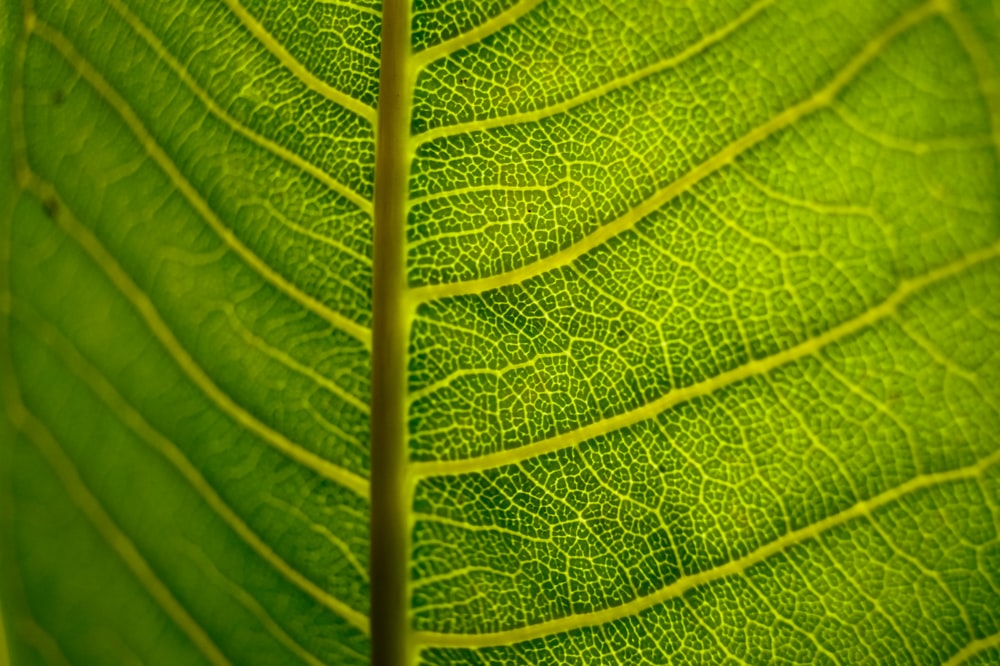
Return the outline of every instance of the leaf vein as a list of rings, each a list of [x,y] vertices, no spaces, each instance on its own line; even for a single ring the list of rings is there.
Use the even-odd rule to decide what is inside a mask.
[[[344,93],[317,77],[287,50],[238,0],[222,0],[243,25],[281,64],[297,78],[317,93],[368,121],[373,127],[377,121],[377,114],[375,109],[369,105]]]
[[[24,188],[43,201],[54,199],[60,202],[60,213],[56,216],[57,222],[64,233],[78,244],[133,307],[157,339],[191,381],[215,404],[237,423],[291,459],[367,499],[369,481],[303,448],[259,421],[216,385],[205,371],[186,350],[162,318],[150,298],[139,287],[96,237],[73,216],[51,183],[46,183],[32,172],[22,174]]]
[[[762,375],[778,367],[813,355],[822,349],[896,314],[898,307],[914,294],[934,284],[957,275],[969,268],[1000,256],[1000,240],[935,269],[919,277],[902,281],[896,290],[879,304],[821,334],[770,356],[759,358],[697,383],[670,392],[659,398],[639,407],[555,436],[516,448],[466,459],[412,462],[413,473],[418,476],[428,476],[482,471],[494,467],[515,463],[528,458],[576,445],[594,437],[614,431],[653,417],[678,404],[692,400],[746,379]]]
[[[1000,648],[1000,631],[991,635],[971,641],[948,660],[942,666],[958,666],[969,661],[981,653],[994,649]]]
[[[463,281],[427,285],[410,288],[409,297],[418,302],[439,298],[478,293],[518,283],[568,264],[626,230],[630,229],[640,220],[683,193],[708,176],[732,164],[738,156],[804,117],[831,104],[838,93],[850,83],[894,39],[939,11],[939,6],[932,1],[923,4],[905,14],[868,43],[825,85],[807,98],[787,108],[766,122],[740,137],[684,175],[658,191],[616,219],[603,225],[566,248],[532,263],[491,276]]]
[[[363,632],[367,632],[367,618],[360,613],[322,589],[273,551],[221,496],[177,445],[149,423],[146,419],[111,383],[99,370],[95,367],[52,325],[18,301],[13,301],[12,314],[47,346],[73,374],[83,381],[90,389],[136,436],[175,468],[205,502],[233,531],[237,536],[274,569],[290,582],[323,606],[329,609]]]
[[[868,517],[881,508],[908,495],[944,484],[976,479],[1000,462],[1000,448],[975,463],[945,471],[917,475],[905,482],[804,527],[790,532],[736,559],[704,571],[679,578],[656,592],[615,607],[573,615],[513,629],[483,634],[454,634],[424,631],[414,633],[417,644],[427,647],[484,647],[506,645],[599,625],[635,615],[665,601],[679,597],[692,589],[729,576],[742,574],[749,568],[791,548],[817,538],[837,527],[857,518]]]
[[[371,202],[345,184],[338,181],[325,171],[288,148],[256,132],[229,114],[194,78],[152,31],[120,0],[106,0],[110,5],[134,31],[169,67],[204,105],[208,110],[235,131],[254,143],[324,184],[327,188],[343,197],[363,211],[370,215],[372,211]],[[62,38],[68,43],[72,43],[64,33]],[[53,32],[60,32],[51,26],[47,27]]]
[[[546,107],[522,113],[434,128],[415,136],[414,140],[418,145],[426,143],[438,138],[530,122],[538,121],[569,110],[612,92],[631,85],[663,71],[676,67],[720,42],[748,23],[776,0],[758,0],[733,20],[705,36],[675,55],[659,61],[621,77],[610,80],[601,85]]]
[[[544,0],[518,0],[515,4],[474,28],[452,38],[423,50],[411,56],[410,66],[415,72],[423,69],[427,64],[444,57],[467,46],[483,40],[490,35],[515,22],[538,6]]]
[[[35,21],[33,32],[52,45],[66,60],[120,116],[148,153],[160,167],[178,190],[225,244],[229,247],[264,279],[309,310],[368,346],[370,345],[370,330],[328,307],[304,292],[276,271],[248,248],[236,235],[233,230],[225,225],[145,127],[140,119],[127,103],[111,86],[75,49],[61,34],[49,31],[45,25]]]
[[[72,461],[46,426],[23,405],[12,406],[8,404],[9,415],[12,424],[33,442],[74,503],[109,547],[120,558],[127,568],[172,621],[186,634],[196,648],[215,666],[228,666],[230,663],[208,634],[188,612],[146,560],[130,538],[123,532],[98,499],[86,485]]]

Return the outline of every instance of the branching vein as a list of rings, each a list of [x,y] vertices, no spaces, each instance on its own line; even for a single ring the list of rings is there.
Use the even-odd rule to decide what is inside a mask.
[[[788,108],[733,142],[720,151],[621,216],[560,251],[531,263],[497,275],[465,281],[415,287],[410,290],[410,298],[418,302],[447,297],[478,293],[517,283],[566,265],[632,227],[641,220],[710,175],[731,164],[741,154],[808,115],[829,105],[844,88],[898,36],[939,11],[939,6],[933,2],[923,4],[904,15],[871,41],[833,77],[831,81],[808,98]]]
[[[304,292],[276,271],[248,248],[231,229],[224,224],[145,127],[140,119],[128,104],[97,71],[93,69],[61,34],[47,30],[46,25],[36,22],[34,32],[53,45],[56,49],[107,102],[119,115],[154,160],[170,179],[176,188],[226,244],[264,279],[309,310],[357,339],[366,345],[370,344],[370,330],[330,308]]]
[[[550,452],[560,450],[656,416],[677,405],[712,393],[732,384],[763,374],[783,365],[815,355],[824,348],[872,326],[882,320],[895,315],[902,304],[915,294],[935,284],[956,276],[972,267],[1000,256],[1000,241],[942,266],[920,277],[903,281],[891,295],[879,304],[819,335],[773,355],[757,359],[690,386],[672,391],[661,397],[640,407],[546,439],[512,449],[463,460],[420,462],[411,463],[413,473],[419,476],[447,475],[481,471],[495,467],[512,464]]]
[[[320,95],[360,116],[375,126],[377,113],[374,108],[344,93],[317,77],[299,61],[237,0],[222,0],[239,19],[250,33],[262,44],[296,77]]]
[[[947,471],[919,475],[902,484],[797,530],[791,531],[742,557],[704,571],[679,578],[656,592],[615,607],[579,614],[505,631],[479,634],[453,634],[430,632],[416,632],[416,639],[421,645],[441,647],[483,647],[507,645],[587,627],[600,625],[637,614],[656,605],[681,596],[689,590],[726,577],[744,573],[747,569],[793,547],[817,538],[834,528],[860,517],[870,517],[879,509],[916,492],[945,484],[978,478],[1000,462],[1000,449],[973,464]]]
[[[368,493],[367,480],[301,447],[262,423],[238,404],[224,391],[220,389],[183,346],[164,321],[153,303],[93,234],[73,216],[53,186],[31,173],[24,173],[24,187],[42,201],[59,200],[60,213],[56,216],[61,229],[84,250],[134,308],[166,350],[189,378],[208,398],[237,423],[293,460],[367,499]]]

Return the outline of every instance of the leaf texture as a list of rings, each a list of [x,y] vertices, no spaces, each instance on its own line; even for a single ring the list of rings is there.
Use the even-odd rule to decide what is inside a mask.
[[[987,664],[1000,662],[1000,7],[996,0],[704,0],[416,0],[398,13],[408,49],[382,44],[393,8],[374,0],[1,0],[2,190],[3,427],[0,460],[1,647],[15,664],[366,664],[397,641],[410,664]],[[378,561],[404,572],[405,624],[392,636],[383,631]],[[379,462],[397,444],[405,462],[397,480],[378,475]],[[387,523],[378,503],[390,494],[403,497],[402,513]],[[406,548],[383,553],[378,530],[395,530]],[[387,141],[386,118],[401,118],[402,138]],[[397,419],[405,431],[397,442],[378,434]],[[385,177],[391,163],[405,166],[399,184]],[[399,88],[385,86],[385,70],[400,71]],[[386,255],[386,233],[402,248]]]

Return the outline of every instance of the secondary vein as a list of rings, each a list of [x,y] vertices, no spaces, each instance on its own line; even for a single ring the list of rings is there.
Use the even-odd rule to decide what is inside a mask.
[[[240,405],[214,382],[208,374],[180,342],[163,319],[153,302],[98,239],[73,215],[52,184],[45,181],[22,165],[20,174],[22,188],[42,201],[57,201],[60,213],[55,217],[60,229],[81,248],[136,311],[161,345],[198,389],[211,401],[243,428],[257,436],[276,450],[320,475],[349,489],[364,498],[368,498],[368,483],[365,479],[301,446],[263,423]]]
[[[433,632],[418,632],[414,638],[422,646],[449,647],[483,647],[507,645],[610,622],[635,615],[667,600],[679,597],[694,588],[726,577],[741,574],[752,566],[793,547],[818,538],[830,530],[858,518],[871,517],[877,510],[910,494],[944,484],[976,479],[1000,462],[1000,449],[970,465],[946,471],[915,476],[910,480],[804,527],[790,532],[748,553],[742,557],[700,572],[681,577],[657,591],[621,605],[596,611],[571,615],[549,621],[508,630],[481,634],[453,634]],[[970,652],[983,648],[977,645],[969,648]]]
[[[940,5],[929,1],[912,10],[890,25],[863,48],[824,86],[807,98],[789,107],[729,144],[721,150],[693,168],[680,178],[660,189],[616,219],[603,225],[574,243],[555,253],[528,264],[494,275],[457,282],[423,285],[412,289],[410,295],[414,300],[423,301],[483,292],[518,283],[567,265],[588,252],[633,227],[641,220],[712,174],[733,163],[738,156],[804,117],[829,106],[843,89],[897,37],[940,11]]]
[[[520,447],[472,458],[411,463],[413,474],[422,477],[477,472],[504,465],[512,464],[550,452],[560,450],[656,416],[677,405],[709,394],[730,385],[768,372],[778,367],[815,354],[824,348],[894,315],[902,304],[915,294],[943,280],[953,277],[973,266],[1000,257],[1000,242],[996,242],[953,261],[919,277],[903,281],[895,291],[879,304],[840,324],[823,333],[773,355],[757,359],[697,383],[670,392],[657,399],[631,410],[594,422],[589,425]]]

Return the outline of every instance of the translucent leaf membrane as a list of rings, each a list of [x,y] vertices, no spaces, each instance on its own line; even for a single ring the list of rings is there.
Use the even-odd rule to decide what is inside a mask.
[[[375,623],[371,499],[388,491],[372,478],[373,458],[393,442],[372,442],[372,424],[406,422],[405,515],[395,517],[408,548],[375,556],[407,569],[407,628],[376,640],[406,642],[415,664],[991,664],[1000,660],[1000,272],[1000,7],[995,0],[604,2],[588,0],[418,0],[409,7],[410,49],[382,49],[382,4],[356,0],[0,1],[0,140],[6,172],[0,181],[3,420],[0,429],[0,646],[19,664],[370,664]],[[372,410],[372,371],[394,338],[406,345],[402,415]],[[400,105],[410,137],[377,150],[381,65],[390,61],[405,74],[387,97]],[[373,317],[373,279],[396,272],[407,284],[391,294],[406,330],[388,330]],[[406,216],[376,220],[375,183],[396,159],[407,167],[405,186],[382,191]],[[403,241],[405,265],[376,262],[375,225]]]
[[[427,64],[417,77],[408,229],[410,282],[419,304],[410,339],[410,451],[416,473],[412,605],[422,663],[959,663],[996,646],[1000,622],[997,536],[1000,312],[989,295],[1000,289],[996,64],[994,7],[910,3],[775,2],[674,4],[545,2],[482,39]]]
[[[16,35],[5,51],[13,71],[4,91],[16,188],[5,211],[5,404],[15,435],[4,441],[5,572],[5,603],[15,658],[60,663],[368,663],[368,547],[371,225],[378,10],[342,5],[335,33],[369,51],[334,68],[321,68],[332,32],[301,40],[311,19],[304,8],[227,3],[112,2],[4,4]]]

